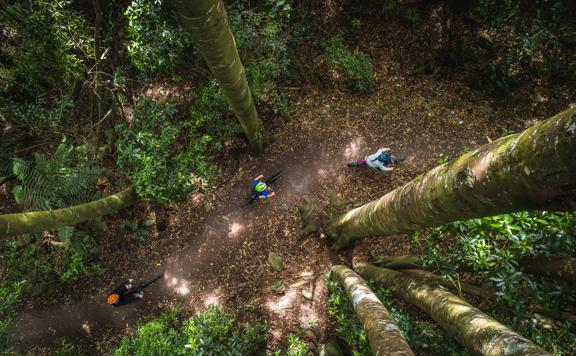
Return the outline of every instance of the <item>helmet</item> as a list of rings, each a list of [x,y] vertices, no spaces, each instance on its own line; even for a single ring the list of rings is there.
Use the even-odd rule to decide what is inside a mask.
[[[108,304],[112,305],[119,301],[120,297],[120,295],[116,293],[115,293],[108,295],[107,302]]]
[[[262,191],[266,190],[267,186],[265,183],[261,182],[260,182],[256,184],[255,188],[256,192],[264,192]]]
[[[389,155],[385,153],[381,153],[378,157],[378,161],[385,163],[391,163],[391,160],[390,155]]]

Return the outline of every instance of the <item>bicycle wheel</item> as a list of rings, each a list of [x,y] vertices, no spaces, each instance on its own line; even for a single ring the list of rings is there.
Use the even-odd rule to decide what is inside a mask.
[[[255,192],[254,192],[247,198],[246,199],[242,205],[243,206],[244,206],[251,204],[257,197],[259,195]]]
[[[265,181],[266,184],[271,184],[275,182],[277,180],[282,176],[283,172],[284,171],[280,170]]]
[[[348,168],[349,167],[362,167],[366,165],[365,161],[361,160],[358,161],[347,163]]]
[[[164,276],[164,269],[153,276],[146,280],[145,280],[138,285],[136,289],[141,290],[147,287],[153,283],[157,281]]]
[[[406,158],[407,157],[401,156],[392,156],[392,159],[395,164],[398,163],[399,163],[403,162]]]

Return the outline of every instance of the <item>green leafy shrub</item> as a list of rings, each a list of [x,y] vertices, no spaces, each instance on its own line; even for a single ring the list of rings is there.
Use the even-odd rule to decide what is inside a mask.
[[[403,11],[403,19],[410,24],[415,24],[420,21],[421,16],[419,11],[417,7],[409,7]]]
[[[81,13],[75,10],[70,0],[59,0],[23,1],[10,2],[0,13],[0,23],[3,30],[0,36],[0,57],[2,61],[0,68],[0,76],[2,84],[0,88],[0,115],[13,127],[37,136],[59,126],[69,112],[71,105],[67,92],[62,90],[76,81],[87,79],[89,67],[94,60],[92,38],[93,28]]]
[[[7,68],[9,90],[18,94],[32,97],[43,92],[52,86],[64,83],[69,84],[76,78],[82,77],[86,71],[86,57],[93,53],[91,36],[93,29],[80,13],[76,12],[73,8],[70,0],[19,2],[11,4],[0,15],[0,21],[11,29],[9,36],[15,36],[0,47],[3,53],[10,57],[11,66]],[[12,21],[15,17],[19,21]]]
[[[307,346],[297,335],[293,334],[288,334],[287,340],[288,344],[288,346],[286,352],[286,356],[307,356],[309,352],[309,350]]]
[[[136,240],[142,241],[146,239],[151,233],[151,227],[155,224],[155,220],[148,219],[140,222],[139,217],[135,217],[131,219],[124,219],[120,222],[120,226],[126,230],[131,231],[131,237]]]
[[[552,75],[556,73],[562,73],[558,79],[564,79],[573,78],[574,73],[568,71],[576,65],[576,57],[571,49],[562,46],[559,37],[574,30],[570,21],[573,16],[561,0],[545,1],[529,7],[519,0],[506,1],[488,0],[480,0],[473,8],[474,14],[478,19],[484,33],[490,32],[489,40],[494,52],[491,56],[478,79],[480,84],[502,95],[509,95],[529,75],[533,75],[534,72],[545,75]]]
[[[425,265],[438,270],[447,280],[457,279],[457,270],[469,270],[486,282],[491,282],[496,290],[496,300],[506,306],[510,313],[503,313],[496,303],[486,310],[518,332],[526,336],[533,335],[533,340],[548,350],[559,350],[563,352],[573,349],[576,342],[576,335],[556,328],[546,329],[528,322],[533,319],[529,306],[535,304],[554,311],[561,310],[572,310],[576,304],[576,286],[566,282],[543,279],[523,272],[518,263],[519,259],[526,256],[543,255],[574,255],[576,251],[576,213],[521,212],[516,213],[452,223],[436,229],[426,240],[427,248],[424,260]],[[450,254],[441,253],[442,243],[447,235],[457,236],[456,244],[450,247]],[[570,327],[565,325],[566,331]]]
[[[352,91],[361,92],[371,92],[374,87],[374,81],[372,65],[370,60],[367,56],[361,55],[354,55],[345,47],[343,34],[339,33],[328,40],[325,46],[325,52],[328,62],[343,78],[346,82],[348,86]]]
[[[132,337],[124,337],[121,344],[115,352],[114,356],[133,355],[183,355],[187,354],[204,355],[252,355],[263,354],[263,348],[265,340],[265,328],[263,324],[249,325],[238,325],[233,314],[222,311],[213,306],[209,306],[209,310],[185,321],[181,321],[178,312],[173,312],[165,314],[160,317],[146,323],[140,327],[136,335]]]
[[[144,73],[173,73],[176,66],[183,62],[184,52],[191,44],[190,37],[186,31],[177,22],[173,13],[168,8],[161,6],[163,1],[153,0],[134,0],[125,12],[125,16],[128,21],[128,37],[129,41],[128,52],[131,61],[137,69]]]
[[[215,172],[215,166],[208,161],[208,152],[213,138],[207,135],[199,137],[194,136],[190,141],[186,138],[185,124],[174,118],[176,111],[175,107],[169,104],[159,107],[149,100],[143,97],[140,105],[135,109],[133,122],[131,126],[121,124],[115,127],[120,137],[116,144],[118,165],[133,183],[137,193],[140,197],[153,200],[164,204],[174,200],[183,200],[189,192],[202,184],[202,180],[212,177]]]
[[[7,272],[6,279],[15,283],[22,283],[22,293],[35,295],[45,292],[56,282],[64,283],[77,280],[83,277],[101,272],[100,268],[96,263],[90,262],[97,252],[97,247],[91,235],[87,229],[83,228],[63,227],[49,240],[44,240],[42,235],[27,235],[23,241],[17,240],[9,240],[1,242],[0,249],[4,257],[2,261],[2,266]]]
[[[229,9],[229,15],[230,25],[234,34],[241,59],[246,69],[246,73],[253,96],[257,100],[271,102],[278,113],[285,114],[290,112],[289,107],[280,102],[283,98],[278,89],[278,83],[288,77],[291,65],[290,52],[288,43],[291,38],[288,29],[291,8],[290,4],[283,0],[269,0],[264,7],[257,10],[253,9],[245,9],[239,5],[233,6]]]
[[[190,131],[189,135],[199,137],[203,136],[208,137],[212,140],[211,145],[216,149],[220,147],[222,141],[241,133],[241,128],[236,119],[224,118],[224,113],[227,109],[228,105],[220,88],[215,80],[211,80],[197,91],[190,113],[190,117],[185,124]]]
[[[9,282],[3,279],[0,283],[0,306],[0,354],[4,354],[8,355],[13,353],[10,347],[9,349],[10,331],[13,326],[14,320],[14,305],[18,302],[21,297],[21,293],[22,283]]]

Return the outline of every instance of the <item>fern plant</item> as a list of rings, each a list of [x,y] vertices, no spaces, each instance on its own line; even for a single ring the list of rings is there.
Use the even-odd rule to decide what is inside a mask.
[[[44,155],[36,153],[31,161],[18,158],[12,159],[12,172],[17,179],[19,184],[14,187],[12,192],[17,203],[29,210],[47,210],[85,203],[100,198],[99,194],[95,189],[96,181],[105,171],[104,169],[88,165],[78,165],[75,160],[74,153],[74,148],[62,142],[51,158],[47,159]]]

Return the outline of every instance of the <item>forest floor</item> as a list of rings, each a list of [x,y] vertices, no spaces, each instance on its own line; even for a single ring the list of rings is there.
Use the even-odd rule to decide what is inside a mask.
[[[19,313],[16,334],[16,346],[24,351],[36,346],[47,345],[64,336],[73,339],[95,353],[109,353],[109,345],[114,345],[131,328],[168,310],[180,307],[187,315],[203,311],[211,304],[235,309],[241,321],[266,321],[269,335],[268,351],[286,347],[286,334],[302,333],[309,344],[322,340],[329,328],[326,303],[327,293],[322,278],[333,264],[350,264],[351,258],[362,258],[369,249],[392,255],[416,253],[421,249],[411,243],[409,235],[364,239],[352,249],[340,254],[331,251],[325,240],[316,235],[300,238],[301,220],[296,207],[304,196],[325,199],[332,191],[357,203],[368,202],[400,186],[436,165],[441,154],[454,158],[468,148],[477,147],[499,137],[503,128],[518,128],[523,125],[498,108],[498,103],[468,88],[458,81],[412,74],[386,53],[395,53],[386,40],[379,38],[384,33],[366,29],[368,52],[373,59],[377,86],[371,95],[354,95],[339,86],[307,84],[289,90],[298,110],[287,118],[267,122],[274,138],[263,157],[251,157],[241,153],[233,153],[221,162],[223,173],[217,184],[200,193],[191,194],[185,202],[165,208],[146,207],[148,214],[156,214],[157,228],[150,240],[137,244],[120,237],[126,234],[113,226],[98,241],[107,254],[100,262],[106,273],[58,290],[58,298],[38,298],[28,301]],[[159,269],[166,269],[165,278],[147,289],[143,300],[137,304],[115,309],[105,304],[106,292],[126,278],[143,279]],[[408,156],[407,160],[389,174],[369,169],[349,169],[346,164],[375,151],[381,147],[390,147],[394,152]],[[276,196],[245,207],[240,205],[249,193],[251,179],[261,174],[270,175],[281,169],[285,173],[275,186]],[[284,269],[278,273],[273,270],[267,260],[270,251],[283,256]],[[311,55],[312,66],[321,66],[320,59]],[[303,289],[312,293],[311,300],[303,296]],[[389,72],[392,67],[399,68],[394,75]]]

